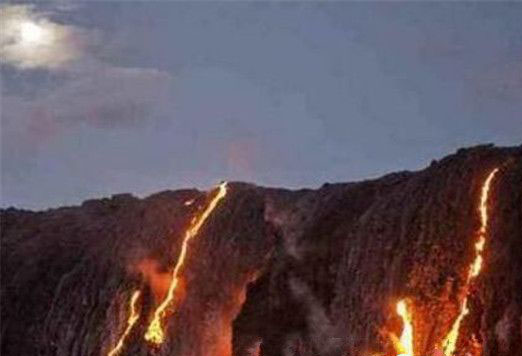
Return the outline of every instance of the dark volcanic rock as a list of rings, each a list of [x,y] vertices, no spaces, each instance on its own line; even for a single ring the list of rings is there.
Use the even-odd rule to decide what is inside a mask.
[[[1,317],[2,355],[107,355],[126,327],[129,299],[134,290],[143,291],[138,304],[140,318],[129,335],[122,354],[143,355],[225,356],[230,355],[366,355],[377,352],[394,353],[387,332],[400,333],[402,325],[394,310],[396,301],[406,298],[413,313],[416,356],[427,355],[449,329],[458,311],[481,220],[477,211],[482,184],[493,167],[501,167],[491,187],[489,206],[490,218],[482,273],[470,288],[470,312],[463,322],[457,350],[471,352],[480,346],[484,356],[522,355],[522,148],[478,147],[461,150],[421,171],[390,174],[379,179],[355,183],[328,184],[316,190],[293,191],[258,187],[242,183],[230,183],[227,196],[217,207],[190,245],[174,308],[167,319],[167,339],[160,348],[150,348],[142,338],[156,305],[161,301],[170,282],[170,271],[180,252],[184,232],[193,217],[204,208],[212,195],[192,190],[163,192],[141,200],[126,194],[107,199],[86,201],[82,206],[35,212],[7,209],[1,211]]]

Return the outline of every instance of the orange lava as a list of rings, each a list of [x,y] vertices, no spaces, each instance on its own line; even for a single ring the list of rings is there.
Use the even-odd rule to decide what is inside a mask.
[[[135,324],[138,320],[140,316],[136,309],[136,304],[141,294],[141,290],[136,290],[133,294],[130,301],[129,307],[130,311],[126,329],[125,330],[115,347],[110,350],[107,356],[114,356],[120,353],[124,345],[126,339]]]
[[[472,282],[481,272],[483,261],[483,253],[486,241],[486,236],[488,225],[488,201],[491,184],[495,176],[500,168],[496,168],[491,171],[482,187],[480,201],[479,209],[481,225],[478,234],[478,240],[475,245],[475,258],[470,267],[466,282],[465,289],[466,295],[461,305],[459,314],[452,327],[449,332],[443,340],[441,345],[444,353],[447,356],[452,356],[456,349],[456,345],[459,337],[460,325],[465,316],[469,313],[468,304],[468,295],[470,286]]]
[[[401,300],[397,303],[396,310],[397,314],[402,318],[403,324],[403,329],[400,338],[391,332],[390,336],[392,341],[395,349],[397,353],[401,355],[410,356],[414,356],[413,337],[413,332],[412,315],[405,300]]]
[[[437,347],[436,352],[441,353],[446,356],[453,356],[455,352],[460,333],[460,328],[463,320],[469,314],[468,301],[470,288],[473,281],[481,273],[483,262],[483,252],[486,244],[488,227],[488,200],[492,182],[500,168],[495,168],[488,175],[481,189],[480,201],[478,209],[480,216],[480,228],[478,231],[478,239],[474,246],[475,252],[475,257],[469,268],[464,291],[465,297],[460,306],[459,313],[450,330]],[[405,300],[400,300],[397,304],[397,314],[402,318],[403,324],[403,330],[400,338],[393,333],[389,333],[390,338],[397,353],[407,356],[414,356],[414,339],[412,321],[412,313],[408,310],[408,306]]]
[[[145,340],[153,344],[158,345],[164,342],[165,336],[163,328],[163,319],[167,313],[169,306],[173,303],[175,291],[179,283],[179,273],[184,264],[186,257],[188,248],[188,244],[191,239],[195,237],[206,220],[219,203],[225,196],[227,192],[226,182],[224,182],[218,186],[218,192],[205,209],[200,215],[192,220],[190,226],[186,232],[183,240],[179,257],[172,273],[172,280],[165,298],[155,311],[153,319],[149,325],[145,335]]]

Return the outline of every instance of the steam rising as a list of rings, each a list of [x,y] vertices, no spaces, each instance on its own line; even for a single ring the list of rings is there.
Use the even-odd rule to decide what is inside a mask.
[[[172,277],[170,273],[161,271],[161,265],[155,260],[146,258],[137,263],[136,269],[141,273],[143,278],[147,284],[150,288],[154,296],[156,303],[164,299],[168,291],[168,289],[171,283]]]

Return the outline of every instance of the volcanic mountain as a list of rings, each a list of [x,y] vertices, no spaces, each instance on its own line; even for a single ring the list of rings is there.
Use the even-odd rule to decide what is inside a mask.
[[[1,354],[5,356],[56,355],[60,356],[171,355],[196,356],[364,356],[389,355],[430,356],[434,349],[449,355],[522,356],[522,147],[501,148],[485,145],[460,150],[420,171],[392,173],[381,178],[353,183],[326,184],[318,189],[291,190],[270,188],[237,182],[224,183],[205,193],[194,189],[161,192],[140,200],[126,193],[103,199],[85,201],[82,205],[35,212],[11,208],[1,210]]]

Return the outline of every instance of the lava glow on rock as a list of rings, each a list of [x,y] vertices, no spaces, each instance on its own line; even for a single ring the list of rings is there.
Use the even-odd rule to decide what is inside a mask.
[[[129,306],[130,311],[126,329],[120,338],[115,347],[111,349],[107,355],[110,356],[114,356],[118,355],[121,351],[124,345],[126,339],[133,327],[140,317],[140,315],[137,311],[136,304],[142,292],[138,290],[132,294],[131,300]]]
[[[403,322],[403,330],[400,338],[395,345],[397,349],[400,354],[410,355],[414,355],[413,346],[413,333],[412,316],[409,310],[405,300],[402,300],[397,303],[397,314],[402,318]]]
[[[474,245],[475,256],[467,271],[466,281],[463,291],[464,298],[460,301],[459,312],[446,335],[442,340],[433,342],[438,352],[447,356],[453,356],[457,350],[457,344],[459,340],[462,322],[469,313],[468,300],[472,283],[481,273],[483,262],[483,253],[487,242],[488,220],[488,199],[492,182],[499,169],[495,168],[491,171],[482,185],[478,209],[480,216],[480,227],[477,233],[477,240]],[[145,340],[153,345],[161,345],[165,340],[165,324],[164,320],[173,306],[175,300],[176,290],[179,284],[179,275],[185,263],[190,240],[196,236],[207,219],[227,193],[226,183],[222,183],[218,188],[217,192],[202,212],[197,216],[193,218],[189,227],[185,233],[178,259],[173,269],[171,282],[166,296],[156,309],[144,336]],[[397,301],[396,312],[401,319],[403,325],[401,335],[398,336],[392,332],[387,333],[397,354],[407,356],[420,356],[415,354],[415,336],[413,323],[414,315],[413,304],[406,299]],[[141,291],[134,291],[129,305],[130,311],[126,329],[115,347],[106,356],[115,356],[120,352],[132,328],[139,318],[139,314],[136,310],[136,303],[140,296]]]
[[[463,319],[469,313],[468,302],[469,290],[472,282],[480,273],[482,268],[484,247],[486,242],[486,236],[488,225],[488,210],[487,206],[490,188],[493,180],[499,169],[495,168],[488,176],[482,187],[480,201],[479,210],[481,221],[481,225],[478,234],[478,240],[475,246],[475,258],[470,267],[465,287],[466,295],[461,305],[459,314],[447,336],[443,339],[441,346],[444,354],[449,356],[454,354],[459,336],[460,326]]]
[[[172,273],[172,278],[167,295],[163,301],[155,311],[153,319],[150,323],[144,338],[151,343],[157,345],[162,344],[165,338],[162,321],[174,299],[174,295],[179,282],[179,273],[184,264],[186,258],[188,247],[188,242],[195,237],[206,220],[218,204],[220,200],[224,198],[227,192],[227,183],[224,182],[219,185],[217,194],[212,199],[204,211],[198,216],[192,219],[191,224],[186,233],[182,244],[181,251],[174,269]],[[141,290],[136,290],[132,295],[129,307],[129,317],[126,328],[116,345],[109,352],[106,356],[115,356],[119,354],[124,346],[125,341],[133,327],[140,317],[136,309],[136,304],[141,294]]]
[[[486,242],[488,226],[488,199],[492,181],[500,168],[495,168],[490,172],[482,186],[478,210],[480,215],[480,227],[478,231],[478,240],[475,244],[475,257],[469,268],[464,291],[465,296],[460,305],[459,313],[447,334],[437,347],[445,356],[451,356],[455,354],[460,334],[461,323],[470,311],[468,307],[468,300],[471,284],[476,277],[480,274],[483,263],[483,253]],[[403,330],[400,338],[392,333],[389,334],[395,350],[398,354],[408,356],[415,356],[414,349],[414,336],[412,322],[412,311],[409,310],[405,300],[400,300],[397,304],[397,313],[401,318],[403,322]]]
[[[172,273],[172,280],[165,298],[155,311],[153,319],[149,325],[145,335],[145,340],[156,345],[163,343],[165,338],[163,320],[167,313],[168,308],[171,306],[174,300],[174,295],[179,282],[179,273],[185,262],[189,241],[196,236],[204,223],[219,203],[225,196],[227,192],[226,182],[219,185],[217,194],[215,195],[206,208],[200,215],[192,220],[191,225],[186,232],[183,240],[179,257]]]

